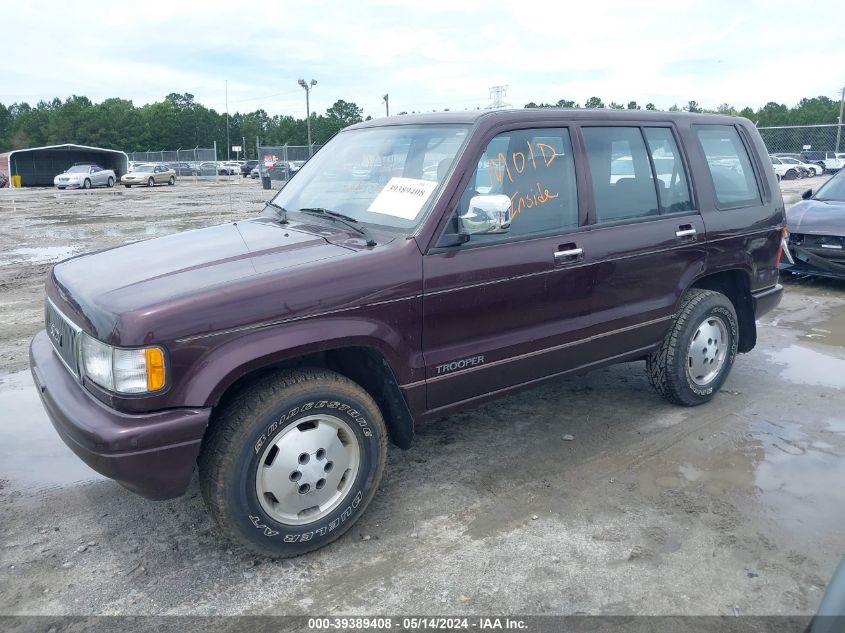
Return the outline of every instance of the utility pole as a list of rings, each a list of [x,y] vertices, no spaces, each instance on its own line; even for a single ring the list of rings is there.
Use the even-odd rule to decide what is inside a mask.
[[[308,146],[309,158],[312,154],[312,148],[310,124],[310,89],[318,83],[313,77],[308,83],[303,79],[299,79],[298,83],[306,92],[306,99],[307,119],[306,117]]]
[[[835,152],[839,152],[840,144],[841,134],[843,122],[843,106],[845,106],[845,86],[841,90],[840,110],[839,112],[836,141]]]
[[[389,116],[389,94],[386,93],[383,97],[383,100],[385,104],[386,110],[386,116],[390,117]]]
[[[227,150],[227,160],[231,159],[230,158],[230,152],[231,148],[229,136],[229,121],[228,98],[228,82],[226,79],[225,84],[225,90],[226,112],[226,132],[227,144],[226,142]]]

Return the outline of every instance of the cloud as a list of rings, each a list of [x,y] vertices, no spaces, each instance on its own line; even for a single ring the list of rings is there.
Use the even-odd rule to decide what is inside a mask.
[[[300,77],[319,80],[312,94],[312,110],[323,111],[337,99],[353,100],[375,117],[383,114],[382,94],[390,93],[391,111],[474,108],[487,106],[489,86],[508,84],[507,101],[515,105],[567,98],[581,103],[594,94],[608,102],[651,101],[662,108],[692,100],[713,107],[725,101],[739,107],[777,101],[792,104],[803,96],[834,95],[843,77],[835,76],[839,22],[819,18],[813,11],[795,11],[794,2],[658,0],[635,3],[616,1],[577,3],[430,0],[426,2],[366,0],[349,3],[315,2],[247,4],[215,0],[165,4],[166,11],[145,11],[141,5],[83,1],[52,4],[49,9],[23,2],[7,13],[4,31],[4,80],[0,89],[0,102],[30,101],[80,93],[98,101],[115,95],[140,104],[161,99],[170,92],[190,92],[202,103],[223,111],[227,79],[230,112],[262,108],[271,113],[304,115],[304,96],[295,81]]]

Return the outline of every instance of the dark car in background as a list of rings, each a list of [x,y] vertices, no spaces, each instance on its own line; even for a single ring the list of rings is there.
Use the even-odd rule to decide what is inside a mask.
[[[255,160],[249,160],[242,164],[240,169],[241,175],[245,178],[250,175],[252,169],[258,166],[259,161]]]
[[[387,463],[387,443],[410,449],[416,424],[562,376],[621,362],[638,361],[656,392],[672,403],[693,407],[717,398],[738,354],[752,351],[757,341],[756,319],[779,304],[778,265],[784,239],[783,199],[760,134],[750,120],[729,116],[643,111],[529,109],[406,115],[360,123],[340,131],[268,203],[260,217],[134,243],[66,260],[52,267],[46,282],[45,325],[30,344],[30,365],[38,392],[59,435],[90,466],[143,496],[160,499],[183,495],[197,468],[202,496],[224,535],[266,556],[295,556],[326,545],[350,530],[376,494]]]
[[[197,168],[193,166],[186,162],[171,162],[166,164],[179,176],[195,176],[198,172]]]
[[[788,249],[793,261],[782,261],[782,268],[791,272],[832,278],[845,279],[845,170],[840,170],[819,188],[815,193],[811,189],[804,192],[802,201],[796,204],[787,211]]]
[[[270,176],[274,180],[289,180],[294,172],[289,161],[277,160],[270,166],[265,169],[265,174]]]

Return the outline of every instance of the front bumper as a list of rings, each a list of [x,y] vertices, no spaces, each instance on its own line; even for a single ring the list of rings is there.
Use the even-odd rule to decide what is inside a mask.
[[[845,263],[842,259],[836,260],[825,258],[797,245],[790,244],[789,247],[795,261],[794,265],[786,262],[781,262],[780,268],[782,272],[787,272],[836,279],[845,279]]]
[[[30,367],[43,404],[56,431],[72,451],[94,470],[116,481],[133,492],[150,499],[166,499],[181,496],[190,482],[203,435],[209,420],[211,408],[188,408],[172,409],[143,414],[127,414],[111,409],[92,396],[66,368],[55,353],[46,331],[42,330],[34,338],[30,346]]]
[[[78,182],[74,181],[75,182],[54,182],[54,185],[58,188],[82,188],[82,182]]]

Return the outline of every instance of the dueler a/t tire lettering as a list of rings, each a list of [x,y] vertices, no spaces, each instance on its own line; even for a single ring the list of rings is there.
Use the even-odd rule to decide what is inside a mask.
[[[224,402],[214,418],[204,439],[198,462],[202,495],[211,513],[226,536],[261,555],[280,558],[297,556],[329,544],[350,529],[363,513],[377,490],[386,462],[387,433],[379,407],[362,387],[336,372],[318,368],[280,371],[265,375]],[[342,433],[344,442],[357,442],[357,471],[351,484],[343,484],[344,496],[326,514],[311,522],[306,518],[287,523],[272,515],[256,490],[262,464],[266,464],[268,450],[288,432],[296,432],[312,423],[307,421],[326,416],[345,429]],[[299,467],[293,464],[291,478]]]

